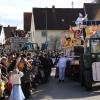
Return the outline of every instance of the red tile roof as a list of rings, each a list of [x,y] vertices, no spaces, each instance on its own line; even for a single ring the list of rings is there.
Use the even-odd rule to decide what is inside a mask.
[[[15,32],[17,27],[13,27],[9,26],[8,27],[4,27],[4,30],[6,39],[10,38],[12,36],[12,32]]]
[[[24,19],[24,31],[28,32],[29,30],[30,32],[31,23],[32,13],[30,12],[24,12],[24,17],[23,15]]]
[[[17,35],[20,37],[25,37],[25,33],[26,35],[25,31],[21,30],[16,30]]]

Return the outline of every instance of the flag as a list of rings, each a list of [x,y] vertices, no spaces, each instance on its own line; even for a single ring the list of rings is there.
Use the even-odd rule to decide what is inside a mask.
[[[93,25],[85,28],[86,36],[87,37],[89,37],[95,34],[97,30],[97,26],[95,25]]]
[[[90,34],[93,35],[96,33],[97,27],[96,25],[92,25],[90,30]]]

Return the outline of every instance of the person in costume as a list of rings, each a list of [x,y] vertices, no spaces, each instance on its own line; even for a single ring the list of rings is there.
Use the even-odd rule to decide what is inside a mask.
[[[10,78],[11,78],[12,88],[9,100],[24,100],[25,98],[25,97],[22,90],[21,85],[21,77],[23,76],[23,72],[19,71],[18,68],[15,68],[12,72]]]
[[[5,83],[2,79],[0,74],[0,99],[3,99],[4,97],[5,84]]]

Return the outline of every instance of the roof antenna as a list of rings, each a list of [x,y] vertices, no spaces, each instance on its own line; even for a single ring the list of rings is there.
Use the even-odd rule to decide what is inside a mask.
[[[72,5],[72,9],[74,5],[74,4],[73,0],[72,3],[71,2]]]

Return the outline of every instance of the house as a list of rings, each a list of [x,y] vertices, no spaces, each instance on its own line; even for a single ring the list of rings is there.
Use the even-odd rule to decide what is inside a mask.
[[[33,42],[35,42],[39,44],[40,47],[42,43],[46,43],[47,42],[53,44],[55,43],[57,39],[60,41],[60,36],[61,38],[62,33],[69,34],[67,30],[69,30],[69,26],[72,25],[70,26],[75,26],[75,22],[73,21],[77,21],[76,20],[79,15],[80,12],[81,14],[82,12],[83,16],[87,13],[88,14],[88,18],[92,20],[92,19],[96,19],[99,20],[100,16],[99,18],[100,13],[97,18],[95,11],[95,10],[98,11],[99,14],[100,10],[99,12],[100,6],[100,4],[93,3],[95,4],[87,3],[89,4],[84,4],[84,8],[55,8],[54,6],[51,8],[34,8],[32,9],[32,13],[24,13],[24,30],[30,31],[31,33],[32,38]],[[92,12],[91,10],[93,10],[93,14]]]
[[[24,43],[25,43],[29,40],[28,39],[26,36],[26,32],[22,30],[17,30],[17,27],[8,25],[7,27],[3,27],[1,24],[0,29],[0,51],[3,47],[4,50],[2,51],[7,52],[14,51],[18,51],[23,47]]]
[[[13,36],[13,35],[15,32],[17,28],[16,26],[12,26],[8,25],[7,27],[4,27],[5,37],[6,40]]]
[[[0,33],[1,35],[2,26],[0,24]]]
[[[22,47],[23,47],[26,42],[28,42],[28,37],[27,39],[25,31],[21,30],[17,30],[13,33],[15,33],[11,38],[10,36],[10,40],[11,46],[10,44],[11,51],[20,51]]]
[[[32,14],[31,12],[24,12],[24,21],[23,19],[24,25],[24,30],[27,35],[28,39],[29,42],[32,42],[33,38],[31,37],[33,37],[30,31],[31,27]],[[27,33],[28,33],[29,34],[27,34]]]
[[[0,57],[1,55],[4,51],[4,46],[6,42],[5,37],[4,27],[1,25],[0,26]]]
[[[24,27],[23,25],[24,29],[25,33],[26,32],[30,31],[31,26],[31,22],[32,14],[31,12],[25,12],[24,15]]]
[[[17,30],[17,27],[8,25],[9,26],[5,27],[0,26],[0,32],[1,32],[3,28],[4,33],[3,31],[5,39],[4,47],[7,52],[12,51],[16,51],[20,50],[20,49],[25,42],[27,42],[28,39],[24,36],[26,35],[25,31],[21,30]]]
[[[27,31],[31,31],[33,35],[33,42],[35,42],[39,44],[40,47],[42,43],[48,42],[52,44],[54,44],[50,42],[54,42],[54,39],[58,40],[57,39],[58,37],[60,41],[61,32],[62,33],[67,33],[65,32],[69,29],[69,25],[75,26],[75,23],[72,21],[75,21],[79,14],[79,12],[83,14],[84,16],[84,10],[81,8],[72,8],[74,9],[70,8],[33,8],[31,20],[31,26],[30,30]],[[27,20],[25,20],[26,17],[24,15],[24,21],[26,21],[27,24]],[[27,16],[29,15],[27,14],[23,14]],[[28,26],[28,25],[24,25],[27,26]],[[29,16],[28,18],[30,18]],[[25,22],[23,23],[25,24]],[[28,27],[27,29],[29,29]]]

